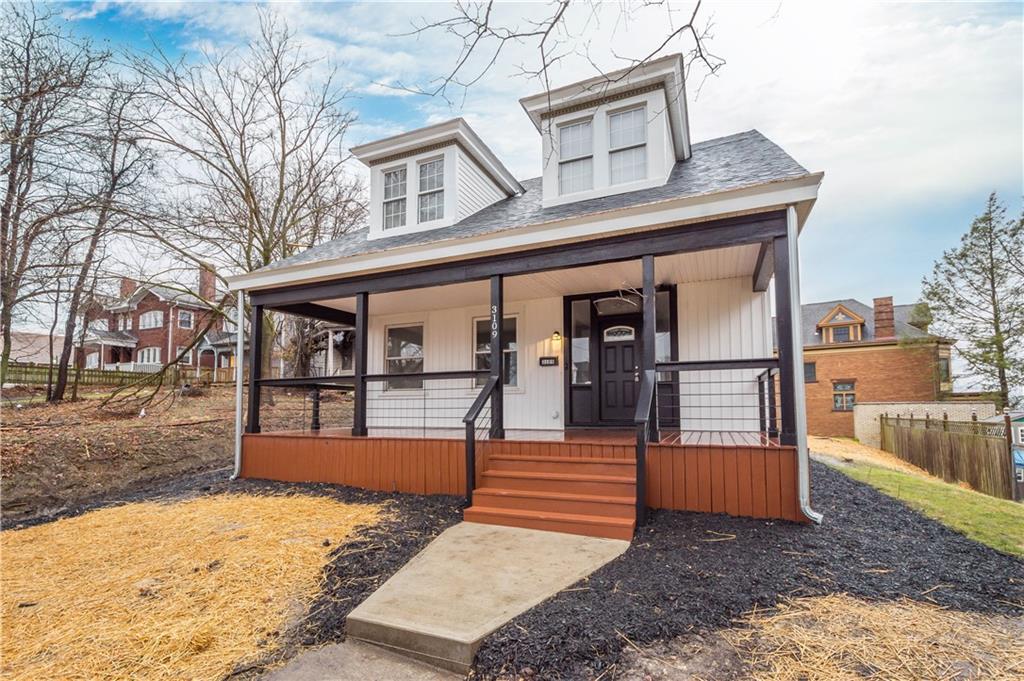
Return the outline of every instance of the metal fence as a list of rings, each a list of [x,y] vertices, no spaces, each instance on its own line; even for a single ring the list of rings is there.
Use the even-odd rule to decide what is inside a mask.
[[[970,421],[953,421],[945,419],[890,417],[884,414],[880,419],[882,449],[948,482],[963,482],[980,492],[999,498],[1014,499],[1014,469],[1011,450],[1005,424]]]

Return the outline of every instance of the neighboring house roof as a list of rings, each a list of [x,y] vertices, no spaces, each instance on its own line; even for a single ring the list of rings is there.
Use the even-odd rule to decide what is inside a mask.
[[[1024,420],[1024,410],[1016,410],[1010,412],[1010,416],[1011,422],[1015,422]],[[1000,423],[1004,422],[1004,414],[997,414],[982,420],[985,422]]]
[[[107,311],[115,311],[131,309],[150,292],[162,300],[171,303],[204,309],[209,308],[209,303],[193,293],[159,284],[140,284],[134,292],[126,298],[107,298],[100,300]]]
[[[874,326],[874,311],[872,307],[854,299],[841,299],[837,300],[803,304],[801,308],[802,322],[802,335],[805,347],[812,346],[834,347],[839,344],[830,344],[822,343],[822,337],[817,325],[838,306],[842,306],[864,320],[863,325],[861,342],[872,342],[876,340]],[[941,339],[941,337],[923,331],[909,323],[917,304],[894,305],[894,323],[897,339]],[[777,349],[777,339],[775,335],[775,320],[773,316],[773,344]]]
[[[812,174],[755,129],[745,132],[693,144],[691,158],[676,164],[667,182],[661,186],[547,207],[542,206],[541,177],[523,181],[524,193],[497,202],[448,227],[370,240],[368,227],[261,268],[260,272],[384,251],[396,248],[471,237],[564,219],[582,217],[607,211],[687,197],[706,195],[804,177]]]
[[[99,329],[89,329],[85,335],[84,341],[87,343],[94,343],[98,342],[123,345],[134,345],[138,342],[138,338],[134,335],[125,331],[110,331]]]
[[[204,340],[206,345],[221,347],[228,346],[232,347],[236,344],[237,334],[234,332],[220,331],[210,331],[206,333]],[[247,338],[243,336],[243,343],[247,343]]]

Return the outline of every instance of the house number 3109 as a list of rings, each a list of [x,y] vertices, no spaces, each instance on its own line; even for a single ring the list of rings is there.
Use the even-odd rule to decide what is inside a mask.
[[[492,304],[490,313],[491,321],[491,338],[496,339],[498,335],[499,324],[497,306],[493,305]]]

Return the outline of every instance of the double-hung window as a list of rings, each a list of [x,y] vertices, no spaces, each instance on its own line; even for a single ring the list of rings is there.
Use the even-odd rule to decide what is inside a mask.
[[[420,325],[409,325],[388,327],[386,331],[385,366],[385,373],[391,375],[414,374],[422,373],[424,369],[424,327]],[[386,386],[388,390],[401,389],[423,389],[423,381],[419,378],[409,377],[407,378],[392,378],[387,380]]]
[[[420,163],[418,167],[419,177],[418,212],[418,223],[423,223],[444,218],[444,159],[440,158]]]
[[[193,349],[188,347],[187,351],[185,346],[177,346],[176,351],[176,355],[181,357],[180,363],[187,365],[193,365]]]
[[[641,107],[611,114],[608,118],[609,132],[609,154],[610,184],[615,185],[645,179],[647,174],[646,138],[647,126],[645,108]]]
[[[161,361],[161,347],[146,347],[137,351],[137,362],[144,364],[159,364]]]
[[[179,328],[189,329],[193,328],[193,314],[191,311],[179,310],[178,315],[178,324]]]
[[[407,172],[405,168],[401,168],[384,172],[383,229],[402,227],[406,224],[406,204],[407,182]]]
[[[592,120],[586,120],[565,125],[559,126],[559,193],[563,195],[593,189],[593,145]]]
[[[505,385],[517,386],[517,354],[517,325],[515,317],[505,317],[503,321],[502,338],[503,376]],[[475,319],[474,326],[474,342],[475,370],[491,370],[491,335],[492,331],[490,318]],[[478,387],[484,385],[488,377],[481,376],[477,378]]]
[[[159,328],[163,326],[163,311],[159,310],[153,310],[141,314],[139,318],[139,329],[144,329]]]

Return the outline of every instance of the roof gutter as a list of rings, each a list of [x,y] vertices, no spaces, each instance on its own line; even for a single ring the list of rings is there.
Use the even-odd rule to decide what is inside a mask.
[[[824,516],[810,507],[810,467],[807,434],[806,397],[803,370],[802,315],[800,297],[798,235],[799,231],[798,218],[795,204],[790,204],[787,208],[787,240],[789,263],[789,285],[790,307],[792,314],[790,333],[794,357],[792,382],[794,389],[796,406],[795,413],[795,427],[797,440],[798,480],[798,497],[801,512],[811,521],[819,524]]]

